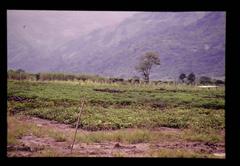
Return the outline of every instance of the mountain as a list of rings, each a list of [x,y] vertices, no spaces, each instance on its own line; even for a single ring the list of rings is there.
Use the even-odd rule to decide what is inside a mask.
[[[16,69],[21,68],[28,71],[34,72],[43,71],[49,71],[49,66],[53,66],[53,62],[55,62],[55,55],[50,54],[53,50],[58,49],[60,45],[63,45],[68,42],[76,38],[80,38],[81,36],[85,35],[98,28],[118,23],[119,22],[130,15],[132,15],[136,12],[124,12],[120,14],[117,12],[111,12],[111,14],[101,11],[90,12],[86,11],[57,11],[49,10],[51,11],[37,10],[7,10],[7,31],[8,59],[8,68]]]
[[[224,77],[225,73],[225,12],[140,12],[124,20],[120,23],[112,26],[108,26],[96,29],[87,34],[80,36],[68,41],[60,43],[55,47],[48,51],[47,55],[39,55],[38,51],[34,52],[35,49],[27,42],[16,40],[9,40],[8,58],[10,66],[17,66],[27,70],[36,72],[41,71],[50,71],[97,74],[105,76],[129,78],[135,75],[140,75],[134,69],[140,57],[147,51],[157,51],[160,55],[161,65],[154,67],[150,79],[176,79],[182,71],[188,75],[191,71],[198,75],[204,75],[214,77]],[[30,58],[21,59],[27,56]]]

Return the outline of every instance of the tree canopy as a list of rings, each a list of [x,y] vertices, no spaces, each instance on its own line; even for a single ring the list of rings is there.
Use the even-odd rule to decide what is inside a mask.
[[[146,52],[140,59],[139,64],[135,67],[138,72],[140,72],[146,82],[149,82],[149,78],[151,70],[153,65],[160,65],[160,61],[159,54],[156,52]]]

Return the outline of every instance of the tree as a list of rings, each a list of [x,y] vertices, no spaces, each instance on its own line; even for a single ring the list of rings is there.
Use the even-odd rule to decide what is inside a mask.
[[[205,76],[201,76],[199,80],[200,84],[205,84],[203,85],[208,84],[212,84],[212,81],[210,77]]]
[[[217,85],[224,85],[224,81],[222,80],[216,80],[215,83]]]
[[[187,78],[189,83],[192,84],[194,83],[196,78],[194,73],[190,73]]]
[[[132,79],[133,83],[140,83],[140,78],[137,76],[133,76]]]
[[[40,73],[37,73],[36,76],[36,81],[39,81],[40,79]]]
[[[19,73],[19,80],[23,79],[22,78],[22,74],[26,73],[25,72],[23,69],[19,69],[15,72]]]
[[[143,78],[147,83],[149,82],[149,78],[151,70],[153,65],[160,65],[160,59],[158,53],[154,52],[146,52],[140,59],[139,63],[135,68],[138,72],[142,74]]]
[[[134,76],[130,79],[128,79],[128,82],[131,83],[140,83],[140,78],[138,76]]]
[[[181,73],[179,77],[179,78],[182,82],[183,84],[185,77],[186,79],[186,74],[182,73]]]
[[[19,69],[15,72],[22,73],[26,72],[22,69]]]

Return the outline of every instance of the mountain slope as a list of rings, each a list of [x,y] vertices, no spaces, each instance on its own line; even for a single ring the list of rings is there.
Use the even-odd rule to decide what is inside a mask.
[[[69,72],[98,74],[106,76],[131,77],[135,75],[139,75],[134,68],[138,62],[140,56],[147,51],[156,51],[160,53],[161,65],[153,68],[151,79],[176,79],[181,72],[189,73],[193,72],[199,75],[205,75],[213,77],[224,77],[225,73],[225,12],[219,12],[142,12],[134,15],[115,26],[98,29],[93,31],[86,35],[78,37],[68,42],[63,43],[59,46],[49,52],[48,58],[47,62],[52,62],[47,65],[42,65],[38,70]]]

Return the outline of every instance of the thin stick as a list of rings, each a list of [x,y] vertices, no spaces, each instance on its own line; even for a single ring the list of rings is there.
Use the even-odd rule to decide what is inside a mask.
[[[75,141],[76,136],[79,123],[82,112],[84,104],[84,100],[83,99],[82,103],[78,117],[77,124],[76,123],[76,128],[73,141],[71,148],[71,154],[72,152]]]

